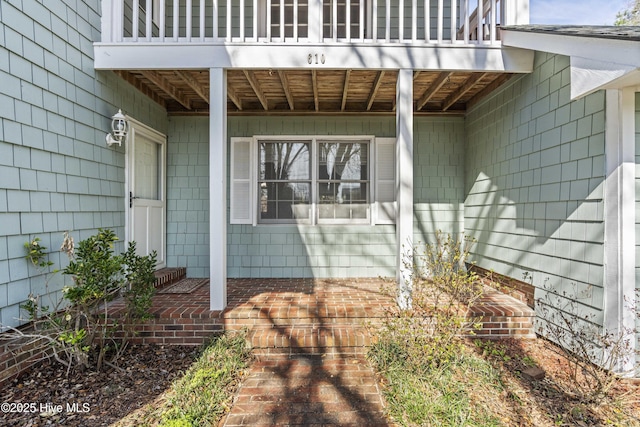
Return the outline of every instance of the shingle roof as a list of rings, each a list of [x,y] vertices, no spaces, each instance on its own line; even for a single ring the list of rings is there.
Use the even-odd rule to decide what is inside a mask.
[[[614,39],[632,41],[640,41],[640,26],[593,26],[559,25],[520,25],[516,26],[508,26],[502,27],[503,30],[560,35],[597,38]]]

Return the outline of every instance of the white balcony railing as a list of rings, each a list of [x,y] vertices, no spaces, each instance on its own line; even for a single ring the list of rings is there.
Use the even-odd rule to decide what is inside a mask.
[[[528,0],[102,0],[102,42],[113,43],[155,42],[160,43],[227,43],[231,42],[314,43],[377,43],[492,44],[498,42],[497,28],[502,25],[528,24]]]

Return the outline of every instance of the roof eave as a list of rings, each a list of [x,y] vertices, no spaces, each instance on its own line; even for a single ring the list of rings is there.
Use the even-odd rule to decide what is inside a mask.
[[[528,27],[524,30],[517,27],[510,27],[501,29],[501,38],[504,46],[533,50],[568,56],[571,64],[571,93],[572,99],[576,99],[600,89],[609,89],[633,86],[640,84],[637,76],[640,69],[640,42],[632,38],[627,40],[618,38],[577,35],[573,35],[549,30],[538,32]]]

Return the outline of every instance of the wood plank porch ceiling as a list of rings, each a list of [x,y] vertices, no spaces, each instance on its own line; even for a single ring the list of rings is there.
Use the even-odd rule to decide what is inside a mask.
[[[234,70],[227,72],[227,98],[229,115],[337,114],[360,114],[364,113],[395,114],[395,95],[397,71],[367,70],[291,70],[250,69]],[[460,115],[507,80],[512,74],[504,73],[445,71],[415,71],[414,76],[414,112],[418,115],[446,114]],[[127,71],[117,70],[117,74],[165,108],[170,115],[209,115],[209,70],[152,70]]]

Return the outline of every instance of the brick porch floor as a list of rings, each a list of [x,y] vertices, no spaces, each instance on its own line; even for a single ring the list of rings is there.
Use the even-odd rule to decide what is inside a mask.
[[[364,325],[379,323],[386,309],[395,303],[379,290],[386,284],[379,278],[368,279],[228,279],[228,307],[223,311],[209,311],[209,289],[208,281],[191,293],[159,293],[154,296],[151,311],[153,318],[141,326],[134,342],[145,344],[169,344],[200,345],[216,331],[247,328],[250,332],[251,345],[257,351],[264,353],[296,353],[300,348],[311,349],[315,353],[360,353],[370,342]],[[475,333],[478,338],[533,338],[534,311],[524,303],[486,286],[485,293],[474,309],[474,315],[480,318],[483,328]],[[123,302],[113,302],[110,310],[115,315],[125,309]]]

